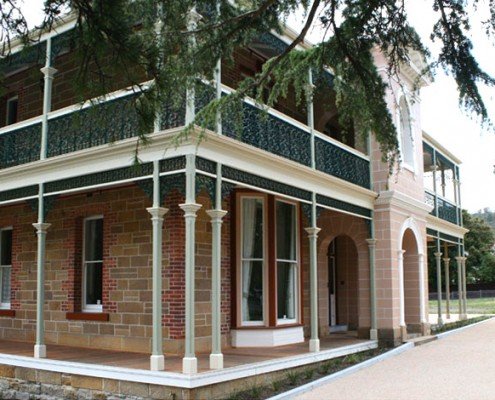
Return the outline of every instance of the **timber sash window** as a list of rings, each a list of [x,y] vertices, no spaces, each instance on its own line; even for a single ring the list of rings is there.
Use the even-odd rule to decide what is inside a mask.
[[[242,220],[241,243],[241,285],[242,295],[241,299],[242,319],[243,325],[262,325],[264,321],[264,267],[265,263],[264,240],[264,203],[263,198],[249,197],[243,197],[241,205]]]
[[[399,111],[400,133],[401,138],[400,143],[403,161],[407,165],[414,170],[415,166],[414,155],[414,147],[413,134],[411,124],[411,118],[408,104],[404,96],[402,96],[399,103]]]
[[[83,237],[83,311],[90,312],[102,312],[103,275],[103,216],[94,216],[84,219]]]
[[[12,247],[12,229],[10,228],[0,229],[0,309],[10,309],[11,297],[11,281]]]
[[[297,272],[298,259],[297,254],[297,236],[296,205],[281,201],[276,201],[276,245],[277,303],[277,317],[278,323],[296,323],[296,314]]]
[[[244,327],[255,326],[272,327],[288,324],[296,324],[300,322],[300,299],[299,290],[300,286],[299,231],[299,212],[297,203],[267,195],[248,192],[239,192],[236,198],[239,205],[237,215],[237,283],[237,325]]]

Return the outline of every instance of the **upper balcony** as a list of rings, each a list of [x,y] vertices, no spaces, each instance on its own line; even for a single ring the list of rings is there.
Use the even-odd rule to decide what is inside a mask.
[[[64,39],[66,33],[52,39],[54,66],[59,70],[54,79],[52,110],[48,115],[47,158],[54,157],[134,137],[138,134],[139,120],[134,104],[139,94],[127,89],[117,90],[100,100],[75,104],[70,79],[77,67],[71,59],[70,41]],[[3,73],[9,76],[9,91],[3,100],[0,111],[6,118],[0,131],[0,170],[40,160],[42,135],[42,84],[39,61],[44,59],[44,47],[42,43],[29,52],[14,53],[9,60],[3,60],[4,67]],[[307,167],[311,167],[312,139],[311,129],[304,123],[306,116],[295,103],[294,98],[282,99],[276,107],[267,109],[246,98],[242,106],[240,125],[238,116],[222,115],[223,134],[257,148],[291,160]],[[331,100],[320,93],[315,96],[315,116],[314,145],[316,169],[327,174],[365,188],[370,188],[370,161],[366,153],[366,147],[357,138],[345,139],[338,125],[335,106],[326,107]],[[256,73],[262,59],[266,59],[286,44],[282,39],[271,35],[266,35],[247,49],[242,49],[236,53],[234,63],[224,63],[222,78],[224,94],[235,90],[236,83],[243,76]],[[174,109],[171,105],[163,104],[159,127],[162,131],[183,126],[185,119],[185,104]],[[212,90],[197,90],[196,109],[200,109],[210,97]],[[328,86],[322,92],[330,93],[332,88]]]
[[[462,162],[454,156],[440,144],[427,134],[423,133],[424,186],[425,188],[425,202],[433,207],[430,214],[445,221],[462,226],[462,211],[460,195],[459,164]]]

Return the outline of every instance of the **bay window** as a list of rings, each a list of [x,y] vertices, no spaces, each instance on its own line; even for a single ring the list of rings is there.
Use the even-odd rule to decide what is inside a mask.
[[[84,219],[83,236],[83,311],[90,312],[102,312],[103,275],[103,219],[100,215]]]
[[[0,309],[10,309],[11,297],[11,280],[12,258],[12,228],[5,228],[0,230]]]
[[[299,212],[297,204],[268,195],[242,192],[237,194],[236,199],[238,206],[236,227],[237,247],[237,325],[246,327],[253,326],[273,327],[277,325],[292,324],[297,324],[300,320],[299,278],[300,274],[299,245]]]

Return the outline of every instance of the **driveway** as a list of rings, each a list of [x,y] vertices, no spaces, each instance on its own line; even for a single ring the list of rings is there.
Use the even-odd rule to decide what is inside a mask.
[[[319,387],[298,397],[298,399],[375,400],[412,400],[419,399],[452,400],[456,399],[471,400],[495,400],[495,318],[439,340],[412,349],[355,373]]]

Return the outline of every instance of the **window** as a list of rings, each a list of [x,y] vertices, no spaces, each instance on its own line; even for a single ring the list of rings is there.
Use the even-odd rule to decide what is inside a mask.
[[[6,125],[10,125],[16,123],[18,120],[18,97],[16,96],[8,99],[6,105]]]
[[[11,275],[12,253],[12,228],[0,229],[0,308],[5,309],[10,309],[11,295]]]
[[[84,219],[83,240],[83,311],[92,312],[102,312],[102,290],[103,284],[102,279],[103,257],[103,219],[100,215]]]
[[[414,169],[415,168],[414,157],[414,148],[413,135],[411,127],[411,120],[410,116],[409,107],[404,96],[402,96],[399,103],[400,129],[400,142],[403,161],[405,164]]]
[[[261,325],[264,321],[264,314],[263,310],[264,306],[264,266],[265,262],[264,245],[264,203],[263,198],[246,197],[242,198],[241,209],[242,220],[241,243],[241,280],[242,296],[241,300],[242,320],[244,325]]]
[[[243,326],[272,326],[297,323],[300,314],[298,290],[299,286],[299,277],[298,214],[297,204],[285,200],[277,199],[271,195],[259,195],[242,193],[237,196],[239,206],[237,228],[239,234],[237,244],[238,254],[237,285],[238,313],[237,323]]]
[[[295,204],[280,201],[276,201],[276,229],[277,285],[277,319],[279,323],[296,322],[297,267],[298,263],[297,257],[296,208]]]

